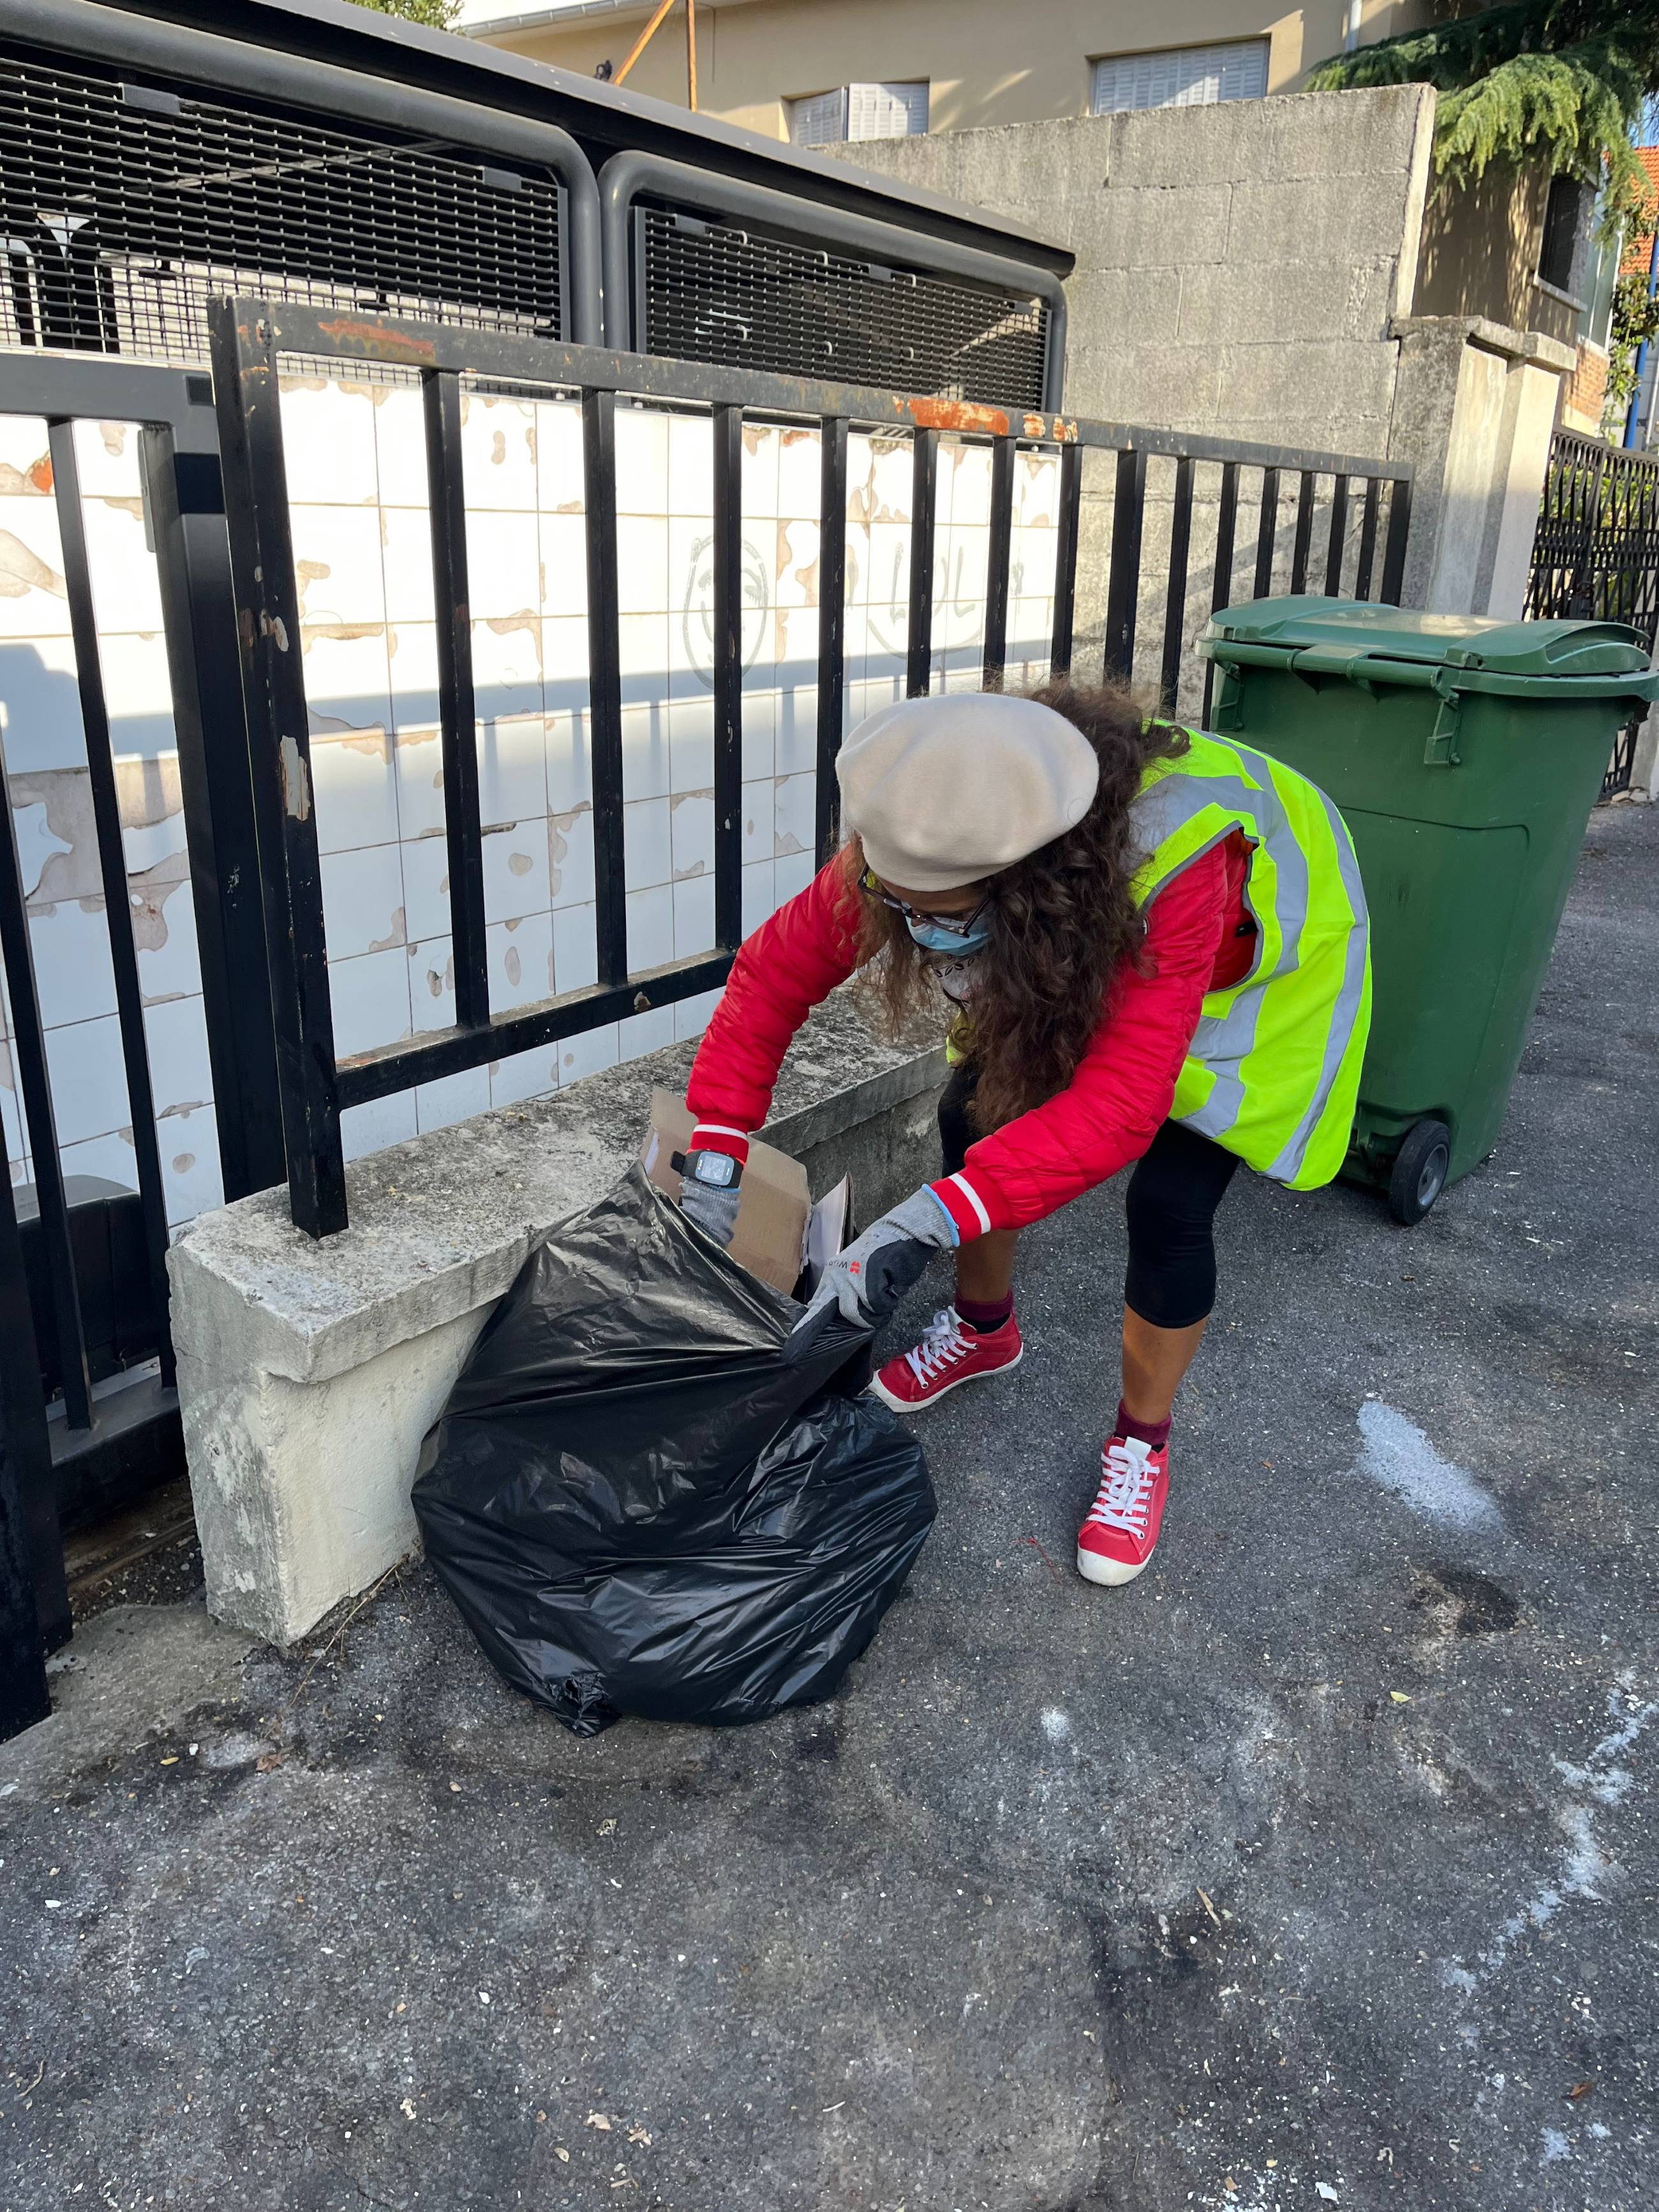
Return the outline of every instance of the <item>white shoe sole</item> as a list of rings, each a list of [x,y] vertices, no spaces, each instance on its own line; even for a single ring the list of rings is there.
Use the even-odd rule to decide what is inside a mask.
[[[1097,1585],[1114,1587],[1122,1586],[1135,1579],[1150,1563],[1151,1555],[1138,1565],[1130,1565],[1104,1558],[1079,1546],[1077,1553],[1077,1565],[1080,1577]]]
[[[919,1402],[901,1400],[884,1387],[878,1375],[873,1377],[868,1388],[883,1403],[900,1414],[916,1414],[930,1410],[955,1389],[969,1383],[994,1379],[1011,1372],[1024,1358],[1024,1344],[1012,1358],[994,1369],[957,1377]]]

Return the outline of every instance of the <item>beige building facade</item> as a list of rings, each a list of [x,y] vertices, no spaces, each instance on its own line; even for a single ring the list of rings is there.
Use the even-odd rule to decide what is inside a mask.
[[[902,135],[1068,118],[1121,107],[1202,104],[1297,89],[1309,70],[1352,39],[1365,44],[1412,26],[1420,12],[1416,0],[1319,0],[1282,13],[1261,0],[1030,0],[1012,8],[1000,0],[695,0],[698,107],[723,120],[778,139]],[[503,15],[501,0],[472,0],[459,27],[504,50],[585,76],[620,69],[655,9],[642,0],[586,0]],[[685,0],[678,0],[627,78],[627,88],[683,104],[688,98]],[[835,129],[836,94],[843,114],[851,128]]]

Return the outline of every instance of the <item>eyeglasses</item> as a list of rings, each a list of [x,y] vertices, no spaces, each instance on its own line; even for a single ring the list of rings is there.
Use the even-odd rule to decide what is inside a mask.
[[[965,938],[972,934],[975,925],[991,901],[988,892],[968,915],[943,915],[919,909],[892,896],[872,870],[866,869],[862,878],[862,888],[890,909],[902,915],[908,921],[944,929],[951,934]]]

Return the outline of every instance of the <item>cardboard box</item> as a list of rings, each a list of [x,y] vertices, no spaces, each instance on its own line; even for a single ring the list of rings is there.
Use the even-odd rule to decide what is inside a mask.
[[[797,1161],[753,1138],[742,1177],[737,1224],[730,1249],[732,1257],[766,1284],[788,1295],[811,1286],[826,1260],[842,1249],[851,1215],[851,1183],[847,1178],[814,1207],[805,1170]],[[676,1160],[682,1160],[696,1122],[684,1102],[659,1089],[653,1091],[650,1121],[640,1156],[647,1178],[678,1202],[683,1178]]]

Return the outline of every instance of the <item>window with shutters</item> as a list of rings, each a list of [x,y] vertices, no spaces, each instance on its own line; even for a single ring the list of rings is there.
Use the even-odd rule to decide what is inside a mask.
[[[1264,98],[1267,91],[1269,40],[1260,39],[1101,58],[1093,62],[1091,112],[1097,114],[1133,109],[1215,104],[1224,100]]]
[[[1581,234],[1587,232],[1593,195],[1592,188],[1565,174],[1558,174],[1551,179],[1544,217],[1537,273],[1539,279],[1556,290],[1571,295]]]
[[[797,144],[820,145],[926,134],[927,129],[929,84],[925,82],[859,82],[788,102],[792,137]]]

